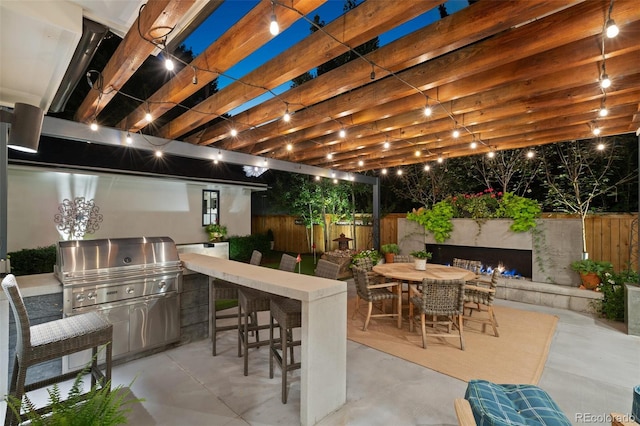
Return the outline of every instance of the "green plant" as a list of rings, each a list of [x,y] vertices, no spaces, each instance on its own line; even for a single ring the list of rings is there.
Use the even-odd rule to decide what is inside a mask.
[[[381,260],[382,256],[377,250],[373,249],[366,249],[368,250],[363,250],[356,253],[352,256],[352,260],[351,265],[356,265],[358,259],[367,257],[371,259],[371,262],[375,265]]]
[[[219,224],[210,224],[206,226],[205,227],[205,231],[209,234],[210,240],[219,239],[224,239],[227,234],[227,227],[223,225]]]
[[[493,189],[488,189],[475,194],[462,194],[451,196],[436,204],[430,209],[421,208],[408,213],[406,218],[420,224],[428,231],[432,232],[436,242],[441,243],[450,237],[453,226],[451,219],[455,217],[471,218],[480,223],[486,219],[493,218],[509,218],[514,220],[509,229],[514,232],[521,232],[530,231],[535,228],[537,224],[536,219],[541,215],[541,209],[536,201],[515,195],[511,193],[494,192]]]
[[[51,407],[51,412],[41,413],[31,400],[25,394],[23,402],[11,395],[6,398],[6,403],[20,423],[27,422],[31,426],[105,426],[127,424],[126,414],[132,409],[126,406],[145,400],[130,397],[130,389],[119,386],[110,390],[110,382],[102,386],[95,384],[87,393],[83,392],[83,376],[89,373],[90,363],[84,370],[77,375],[66,399],[63,399],[57,383],[48,390],[48,402]],[[23,407],[26,411],[20,416],[20,412]]]
[[[432,253],[424,250],[419,250],[421,251],[414,251],[410,253],[414,258],[421,259],[431,259],[432,257]]]
[[[244,262],[248,262],[254,249],[263,253],[263,255],[270,252],[270,241],[266,234],[253,234],[255,235],[239,236],[230,236],[228,240],[229,242],[229,259]]]
[[[56,245],[49,245],[51,246],[40,247],[33,249],[25,249],[15,252],[8,253],[11,260],[11,271],[15,276],[36,274],[53,272],[56,261]]]
[[[393,243],[388,243],[390,244],[385,244],[381,246],[381,252],[384,254],[392,253],[394,254],[398,254],[399,252],[399,247],[397,244]]]
[[[582,274],[595,273],[602,279],[606,273],[611,273],[613,270],[613,266],[610,262],[606,261],[596,261],[589,259],[584,259],[571,262],[571,268],[575,271]]]
[[[435,241],[441,243],[450,237],[453,226],[451,219],[453,218],[453,207],[450,202],[445,200],[435,204],[432,209],[421,208],[408,213],[406,218],[423,226],[425,230],[433,233]]]
[[[624,283],[637,283],[639,279],[638,273],[634,271],[629,270],[618,273],[604,272],[602,282],[598,288],[598,291],[602,292],[603,296],[599,311],[602,316],[608,319],[618,321],[624,321],[625,307]]]
[[[274,233],[272,229],[270,227],[266,232],[266,234],[268,241],[274,241]]]

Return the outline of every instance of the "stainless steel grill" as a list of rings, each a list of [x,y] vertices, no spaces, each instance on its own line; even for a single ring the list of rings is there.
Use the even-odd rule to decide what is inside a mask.
[[[80,241],[62,241],[58,243],[55,275],[63,286],[63,314],[69,316],[95,309],[102,312],[114,325],[113,359],[126,357],[179,340],[180,336],[180,296],[183,272],[174,240],[167,237],[139,237],[135,238],[103,239]],[[75,368],[86,360],[86,354],[76,359],[69,358],[67,368]]]

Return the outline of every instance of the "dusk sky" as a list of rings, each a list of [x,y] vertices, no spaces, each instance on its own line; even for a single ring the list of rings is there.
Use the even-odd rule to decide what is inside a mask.
[[[184,44],[197,55],[201,53],[244,15],[260,2],[258,0],[226,0],[206,21],[185,40]],[[276,36],[260,49],[223,73],[233,78],[239,79],[260,65],[294,45],[310,34],[310,23],[304,19],[300,19],[290,27]],[[439,19],[437,7],[431,11],[416,18],[393,30],[383,34],[379,37],[380,47]],[[343,14],[344,0],[330,0],[307,16],[311,21],[317,13],[326,25]],[[271,93],[267,93],[233,110],[232,115],[249,108],[254,105],[272,97]],[[446,3],[447,10],[450,14],[468,5],[467,0],[451,0]],[[289,89],[291,83],[288,82],[271,90],[275,93],[279,94]],[[221,77],[218,81],[219,90],[229,84],[232,80],[228,78]],[[276,5],[276,16],[278,7]]]

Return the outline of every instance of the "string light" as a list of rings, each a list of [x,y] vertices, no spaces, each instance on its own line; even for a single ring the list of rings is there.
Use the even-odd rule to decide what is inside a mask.
[[[602,117],[606,117],[608,114],[608,110],[604,104],[603,102],[599,111],[599,116]]]
[[[420,150],[416,150],[414,154],[416,157],[419,157],[421,154]]]
[[[125,139],[127,144],[132,144],[132,140],[133,142],[130,132],[127,132],[126,139]]]
[[[155,151],[155,155],[157,158],[161,158],[163,155],[162,151],[158,150]]]
[[[614,20],[610,18],[607,22],[606,27],[606,34],[608,38],[612,38],[616,37],[619,33],[619,29]]]
[[[96,119],[94,118],[90,125],[90,129],[93,131],[97,131],[98,129],[98,125]]]
[[[236,137],[238,135],[238,131],[234,128],[233,127],[230,131],[230,135],[233,137]]]
[[[457,128],[453,130],[452,134],[453,138],[458,138],[460,136],[460,132]]]
[[[611,80],[606,72],[605,66],[603,63],[602,71],[603,73],[601,79],[600,84],[603,89],[606,89],[610,87],[612,83]]]
[[[388,171],[386,170],[388,169],[384,168],[381,170],[382,175],[386,175]]]
[[[294,146],[290,143],[289,142],[286,146],[286,150],[288,151],[292,151],[293,147]]]
[[[426,117],[430,117],[432,114],[432,109],[429,104],[429,98],[427,95],[426,100],[426,105],[424,109],[424,114]]]
[[[192,66],[193,72],[194,74],[192,80],[192,84],[197,85],[198,83],[197,75],[196,70],[196,68]]]
[[[442,156],[438,156],[437,161],[439,163],[443,163],[443,161],[444,161]]]
[[[288,108],[288,104],[286,104],[286,110],[283,116],[283,121],[288,123],[289,121],[290,123],[291,116]]]
[[[599,142],[596,148],[598,149],[596,150],[602,151],[606,148],[605,147],[604,143],[600,142],[600,144]]]
[[[173,71],[175,66],[174,65],[173,61],[167,52],[165,55],[166,56],[165,61],[165,68],[169,71]]]
[[[389,149],[390,145],[390,142],[387,140],[386,140],[383,145],[384,149]]]
[[[495,156],[495,152],[492,150],[488,152],[487,155],[490,158],[494,158]]]
[[[425,164],[424,167],[424,171],[428,171],[430,170],[430,166],[427,164]]]
[[[376,76],[373,64],[372,62],[372,69],[370,74],[370,78],[371,80],[375,80]]]
[[[343,128],[339,131],[339,135],[341,138],[345,138],[346,136],[346,132],[344,128]]]
[[[593,128],[592,133],[596,136],[600,135],[601,131],[601,129],[597,126]]]
[[[278,35],[280,30],[279,27],[276,17],[275,10],[275,4],[276,3],[272,2],[272,12],[269,29],[270,33],[274,36]]]
[[[403,172],[403,170],[402,169],[398,169],[396,173],[398,176],[402,176]]]
[[[329,161],[330,160],[333,159],[333,155],[332,153],[328,153],[326,157]]]
[[[534,158],[535,156],[535,151],[531,150],[530,150],[526,153],[526,157],[530,159]]]
[[[476,149],[477,147],[477,143],[476,141],[472,141],[470,144],[470,148],[472,149]]]
[[[363,160],[359,160],[358,162],[358,166],[362,167],[364,165],[364,161]]]
[[[316,175],[315,178],[316,181],[320,181],[320,176]]]

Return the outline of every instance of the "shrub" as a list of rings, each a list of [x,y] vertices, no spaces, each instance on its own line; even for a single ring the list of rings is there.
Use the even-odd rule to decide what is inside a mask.
[[[253,250],[258,250],[264,254],[270,252],[270,242],[269,237],[265,234],[254,234],[256,235],[238,236],[233,236],[229,237],[229,256],[231,260],[246,262],[250,260]]]
[[[623,283],[637,283],[639,278],[638,273],[634,271],[625,271],[618,273],[613,273],[607,272],[603,274],[603,279],[598,289],[603,293],[603,297],[600,310],[600,314],[607,319],[618,321],[624,321],[625,308],[624,287]]]
[[[53,273],[56,260],[56,245],[50,245],[52,246],[40,247],[33,249],[25,249],[15,252],[8,253],[11,265],[11,273],[16,276],[46,273]]]

